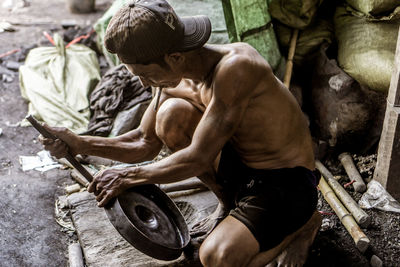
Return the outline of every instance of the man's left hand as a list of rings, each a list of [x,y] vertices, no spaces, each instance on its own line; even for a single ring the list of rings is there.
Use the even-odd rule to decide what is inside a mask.
[[[98,202],[98,207],[104,207],[110,200],[118,195],[128,188],[127,181],[125,178],[124,169],[108,169],[98,173],[94,178],[94,179],[89,185],[87,190],[91,193],[94,193]]]

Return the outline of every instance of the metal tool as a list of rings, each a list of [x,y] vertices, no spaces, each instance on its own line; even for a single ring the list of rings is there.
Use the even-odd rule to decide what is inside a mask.
[[[175,204],[160,188],[152,184],[133,187],[127,190],[109,202],[105,208],[106,213],[110,221],[120,234],[126,240],[138,250],[154,258],[162,260],[172,260],[178,258],[181,254],[184,248],[188,245],[190,238],[188,227],[180,211]],[[94,178],[69,152],[65,157],[77,171],[81,173],[90,183]],[[46,138],[57,139],[57,137],[50,133],[31,115],[26,118],[32,125],[37,130]]]

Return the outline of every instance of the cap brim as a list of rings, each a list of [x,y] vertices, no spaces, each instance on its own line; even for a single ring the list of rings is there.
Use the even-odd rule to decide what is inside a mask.
[[[198,48],[204,45],[208,40],[210,36],[211,32],[211,23],[208,17],[201,15],[202,16],[182,17],[180,18],[185,26],[184,33],[184,37],[179,50],[186,51]]]

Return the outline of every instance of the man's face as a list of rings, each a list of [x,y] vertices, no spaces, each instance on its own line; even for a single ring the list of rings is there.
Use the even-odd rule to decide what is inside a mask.
[[[169,87],[176,87],[180,82],[182,78],[181,76],[173,71],[173,69],[167,67],[163,67],[157,64],[148,64],[144,65],[140,64],[125,64],[126,68],[133,74],[139,77],[143,86],[145,87],[150,86],[166,88]]]

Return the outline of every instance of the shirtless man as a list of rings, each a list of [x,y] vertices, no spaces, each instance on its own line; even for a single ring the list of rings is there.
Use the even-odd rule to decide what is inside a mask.
[[[123,169],[111,169],[98,174],[87,189],[96,195],[99,206],[103,206],[111,199],[132,186],[154,183],[159,184],[174,182],[196,176],[203,180],[218,197],[221,204],[208,225],[210,232],[199,249],[199,256],[203,266],[263,266],[274,261],[281,266],[301,266],[305,261],[308,249],[313,241],[320,224],[320,217],[315,211],[317,201],[316,178],[313,174],[314,158],[311,139],[305,118],[295,99],[283,84],[274,76],[270,66],[256,50],[247,44],[206,45],[212,28],[206,16],[179,18],[165,0],[139,0],[120,9],[110,21],[105,38],[105,46],[111,53],[115,53],[131,72],[139,77],[144,86],[162,87],[159,103],[156,97],[146,111],[138,128],[118,137],[110,138],[79,136],[64,128],[45,127],[60,139],[53,141],[42,137],[42,142],[56,157],[62,157],[67,149],[73,154],[84,154],[105,157],[124,162],[134,163],[154,159],[164,144],[175,153],[153,164]]]

